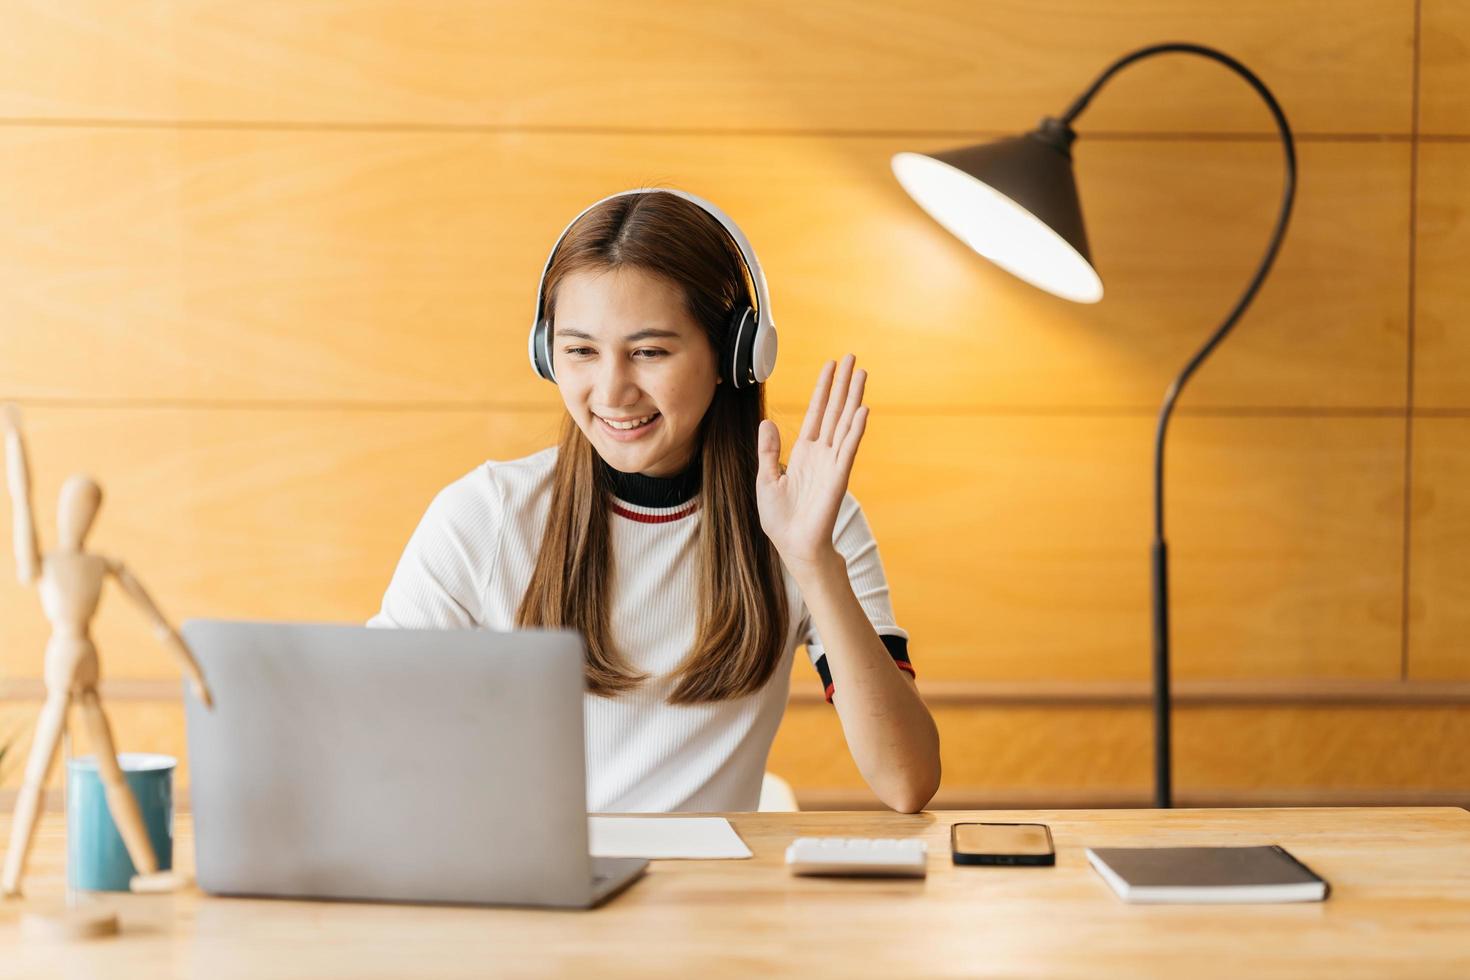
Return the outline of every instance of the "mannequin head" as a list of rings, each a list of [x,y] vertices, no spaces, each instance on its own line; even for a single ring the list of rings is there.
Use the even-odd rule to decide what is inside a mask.
[[[67,551],[77,551],[81,550],[94,521],[102,500],[102,489],[93,479],[84,475],[73,475],[66,480],[61,491],[58,506],[58,548]]]

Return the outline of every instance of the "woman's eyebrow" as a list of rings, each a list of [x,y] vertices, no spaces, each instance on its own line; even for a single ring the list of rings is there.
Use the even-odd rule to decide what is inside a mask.
[[[624,337],[624,342],[632,343],[648,339],[665,338],[680,339],[682,335],[675,331],[649,328],[635,332]],[[593,341],[599,339],[588,333],[574,329],[556,328],[554,333],[559,336],[578,338]]]

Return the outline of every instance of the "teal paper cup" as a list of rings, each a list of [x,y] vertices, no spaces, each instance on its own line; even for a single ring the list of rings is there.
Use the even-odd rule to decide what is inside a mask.
[[[72,888],[93,891],[127,891],[136,871],[110,813],[94,756],[84,756],[69,761],[67,794],[68,880]],[[166,755],[120,752],[118,759],[126,780],[138,804],[161,871],[172,868],[173,818],[172,781],[177,759]]]

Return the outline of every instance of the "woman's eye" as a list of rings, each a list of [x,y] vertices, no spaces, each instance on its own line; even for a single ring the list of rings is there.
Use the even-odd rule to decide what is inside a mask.
[[[565,349],[565,353],[570,356],[582,356],[593,353],[591,349],[586,347],[569,347]]]
[[[640,355],[647,359],[662,357],[667,355],[666,351],[659,349],[646,349],[639,349],[634,351],[635,357]]]

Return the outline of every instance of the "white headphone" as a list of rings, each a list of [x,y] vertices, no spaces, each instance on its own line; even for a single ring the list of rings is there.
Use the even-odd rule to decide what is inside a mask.
[[[551,345],[552,333],[551,325],[545,314],[545,280],[559,247],[572,227],[589,211],[607,201],[626,196],[654,193],[667,193],[687,200],[701,208],[719,222],[737,248],[755,292],[756,309],[737,303],[727,329],[727,363],[721,366],[721,375],[729,379],[735,387],[764,383],[774,370],[777,352],[777,334],[771,315],[766,281],[762,269],[746,236],[726,214],[711,202],[689,193],[669,188],[650,188],[618,192],[593,203],[576,216],[559,235],[544,266],[538,289],[536,312],[529,338],[528,349],[532,368],[540,378],[555,382]]]

